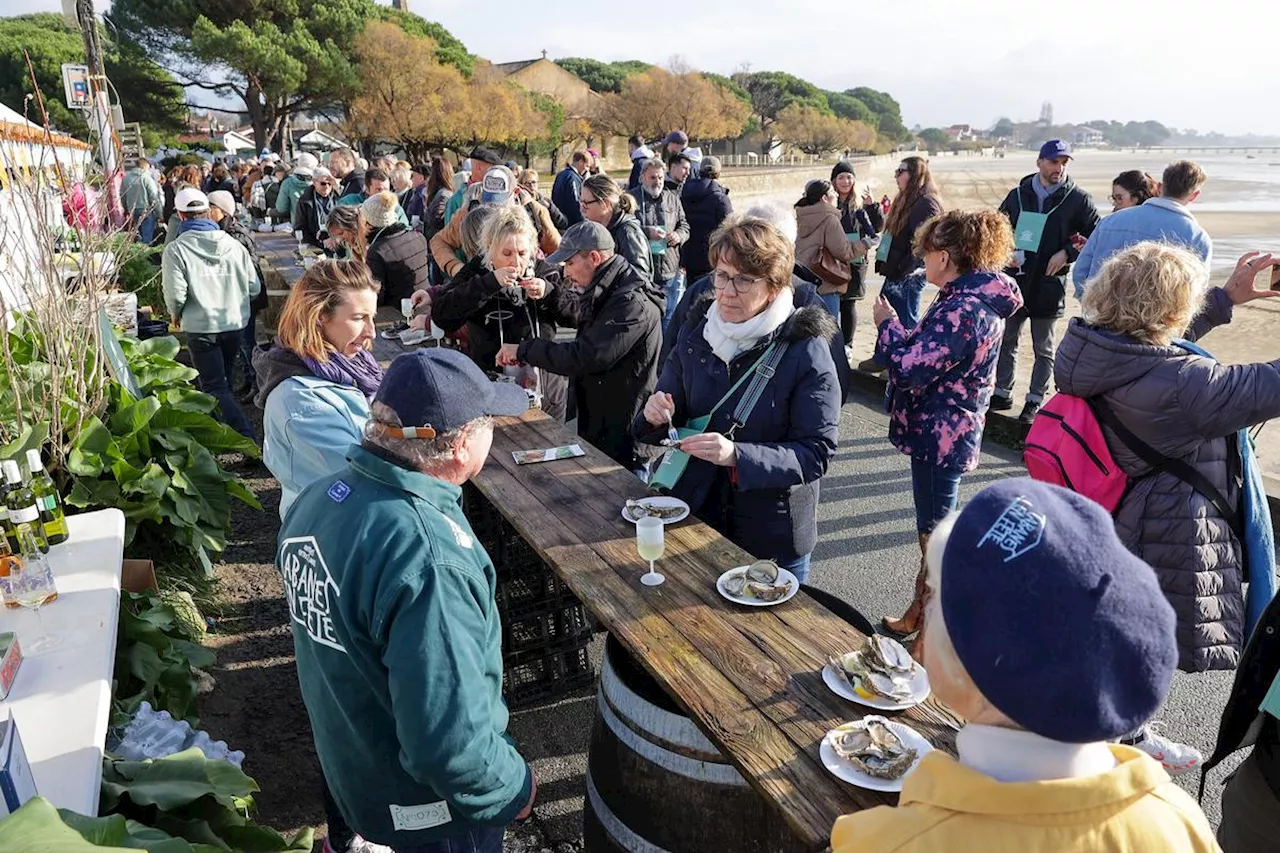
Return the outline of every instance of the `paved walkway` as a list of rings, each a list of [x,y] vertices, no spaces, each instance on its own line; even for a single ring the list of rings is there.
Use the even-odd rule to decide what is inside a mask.
[[[811,582],[853,604],[874,621],[888,612],[896,615],[907,605],[918,559],[907,459],[887,442],[887,418],[876,399],[855,394],[842,410],[839,454],[823,481],[818,540]],[[540,776],[539,804],[535,811],[551,842],[574,839],[581,833],[581,801],[585,760],[595,698],[584,693],[551,706],[512,714],[511,731]],[[1167,734],[1209,752],[1232,681],[1233,673],[1178,674],[1161,717],[1168,725]],[[979,469],[965,478],[960,489],[962,502],[994,479],[1022,474],[1020,459],[1003,447],[988,447]],[[1212,823],[1217,824],[1222,783],[1230,768],[1212,772],[1203,805]],[[1197,774],[1181,778],[1180,783],[1194,796],[1199,778]],[[592,645],[598,665],[601,643]]]

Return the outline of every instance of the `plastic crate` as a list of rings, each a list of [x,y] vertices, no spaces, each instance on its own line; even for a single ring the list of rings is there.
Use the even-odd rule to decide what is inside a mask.
[[[498,580],[496,597],[500,615],[504,618],[520,616],[533,612],[543,612],[565,603],[578,603],[569,589],[546,564],[538,567],[540,571],[527,571],[505,575]]]
[[[573,691],[593,684],[595,676],[588,654],[588,637],[561,648],[513,655],[504,665],[503,694],[509,708],[516,709],[563,696]]]
[[[581,604],[570,596],[556,607],[519,615],[506,615],[502,616],[504,657],[512,657],[523,653],[562,647],[567,643],[588,639],[592,632],[592,626]]]

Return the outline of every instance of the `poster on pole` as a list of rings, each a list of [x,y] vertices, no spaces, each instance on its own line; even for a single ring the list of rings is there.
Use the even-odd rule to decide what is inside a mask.
[[[89,75],[89,69],[86,65],[62,64],[61,68],[67,107],[71,109],[88,109],[92,103],[92,96]]]

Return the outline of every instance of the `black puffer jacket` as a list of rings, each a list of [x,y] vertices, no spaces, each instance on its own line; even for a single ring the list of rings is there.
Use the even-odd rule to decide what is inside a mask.
[[[381,283],[378,304],[399,307],[401,299],[410,297],[415,290],[425,290],[429,285],[428,272],[430,260],[429,245],[422,234],[399,222],[374,231],[370,238],[366,261],[374,278]]]
[[[1086,398],[1101,394],[1119,419],[1134,434],[1164,456],[1182,459],[1204,475],[1232,505],[1240,505],[1238,453],[1232,451],[1238,430],[1280,416],[1280,362],[1224,365],[1174,346],[1156,346],[1087,326],[1077,318],[1071,320],[1055,359],[1054,378],[1058,391]],[[1242,544],[1209,499],[1171,473],[1155,472],[1104,426],[1108,446],[1121,469],[1134,478],[1115,514],[1117,533],[1126,546],[1155,570],[1162,590],[1176,611],[1180,670],[1234,669],[1239,659],[1244,627]],[[1231,301],[1220,287],[1211,292],[1207,309],[1198,316],[1191,334],[1231,321]]]
[[[1100,217],[1089,194],[1074,184],[1070,177],[1065,177],[1058,189],[1046,199],[1043,212],[1050,212],[1041,238],[1039,252],[1026,252],[1022,267],[1006,269],[1006,273],[1015,278],[1022,292],[1027,315],[1034,318],[1052,318],[1062,316],[1065,310],[1065,297],[1070,268],[1080,252],[1071,243],[1071,236],[1077,233],[1087,238],[1097,226]],[[1011,191],[998,209],[1010,219],[1016,233],[1021,211],[1041,212],[1040,202],[1032,187],[1033,174],[1024,178],[1018,187]],[[1049,260],[1060,250],[1066,253],[1068,264],[1052,276],[1045,275]]]
[[[639,222],[633,214],[617,209],[607,227],[614,240],[616,253],[630,262],[644,280],[648,282],[653,282],[653,267],[647,239]]]
[[[686,270],[690,283],[710,272],[709,247],[710,236],[733,211],[728,189],[712,178],[691,178],[685,182],[681,194],[681,199],[689,226],[689,239],[680,247],[680,261]]]
[[[549,283],[549,292],[540,300],[528,299],[518,287],[504,290],[491,271],[472,263],[465,265],[447,287],[440,289],[432,305],[431,318],[440,328],[451,334],[464,325],[467,329],[469,356],[483,370],[490,373],[496,369],[496,358],[502,343],[518,343],[536,336],[553,342],[557,331],[556,320],[561,283],[560,267],[537,260],[533,274]],[[542,376],[543,410],[550,416],[563,421],[567,400],[567,382],[565,377],[544,371]]]
[[[630,471],[637,466],[636,440],[631,436],[630,425],[655,386],[661,334],[661,308],[653,296],[651,284],[621,255],[615,255],[599,267],[591,286],[580,298],[570,287],[560,288],[560,299],[555,302],[559,322],[578,327],[575,341],[560,343],[535,337],[520,344],[517,357],[525,363],[569,377],[573,385],[577,406],[579,435]]]
[[[331,191],[327,199],[318,199],[314,185],[304,190],[297,202],[295,228],[302,231],[304,243],[319,248],[323,246],[319,233],[327,230],[328,213],[336,206],[337,196]]]
[[[629,191],[636,202],[637,211],[635,215],[642,230],[652,227],[662,228],[677,239],[676,245],[666,245],[662,254],[651,254],[655,283],[662,283],[676,276],[681,266],[679,248],[689,237],[690,230],[678,191],[664,188],[656,200],[652,199],[640,185]]]

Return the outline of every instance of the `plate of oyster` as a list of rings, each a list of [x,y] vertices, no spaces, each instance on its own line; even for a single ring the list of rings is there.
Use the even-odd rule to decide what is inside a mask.
[[[924,667],[914,660],[902,645],[889,637],[874,634],[868,637],[863,649],[832,657],[822,672],[824,683],[835,693],[845,699],[880,710],[903,710],[923,702],[930,694],[929,680]]]
[[[872,715],[829,731],[820,744],[820,757],[827,770],[837,777],[853,785],[877,791],[898,792],[902,790],[903,779],[933,747],[924,737],[907,725],[876,715]]]
[[[641,518],[648,517],[660,518],[664,525],[676,523],[688,517],[690,509],[687,503],[677,498],[668,496],[652,496],[637,500],[627,500],[621,512],[622,516],[625,520],[634,524]]]
[[[782,603],[793,597],[799,589],[799,581],[793,573],[780,567],[772,560],[758,560],[752,564],[728,570],[717,579],[717,589],[723,597],[734,603],[750,606],[770,606]]]

